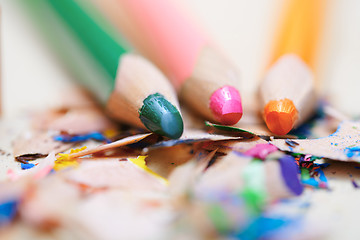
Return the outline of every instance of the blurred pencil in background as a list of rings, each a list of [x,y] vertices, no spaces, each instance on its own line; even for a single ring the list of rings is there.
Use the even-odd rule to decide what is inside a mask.
[[[266,74],[260,86],[260,95],[262,103],[263,115],[264,119],[269,130],[276,134],[281,135],[287,134],[292,129],[298,126],[311,116],[317,105],[317,97],[315,92],[314,73],[314,64],[318,41],[321,30],[325,5],[325,0],[292,0],[285,10],[284,17],[281,22],[279,34],[276,40],[271,65]]]
[[[99,88],[93,91],[104,91],[104,89],[109,89],[108,85],[113,89],[112,94],[108,94],[107,109],[110,115],[116,119],[131,125],[146,128],[153,132],[172,138],[179,138],[183,131],[183,123],[177,100],[176,93],[163,74],[148,61],[142,57],[130,54],[127,48],[121,45],[109,34],[101,27],[101,23],[88,13],[81,3],[81,1],[69,0],[48,0],[46,1],[53,11],[53,12],[65,25],[81,44],[82,48],[86,49],[98,64],[103,68],[110,78],[98,79],[101,83]],[[61,34],[57,29],[48,34]],[[63,51],[69,51],[66,44],[63,45]]]
[[[126,29],[125,33],[132,44],[146,56],[159,66],[172,82],[178,92],[180,100],[184,101],[189,106],[197,113],[208,120],[229,125],[237,123],[243,114],[240,92],[240,81],[238,73],[234,66],[227,59],[211,46],[208,39],[204,35],[171,1],[163,0],[93,0],[119,28]],[[131,26],[124,27],[124,23]]]

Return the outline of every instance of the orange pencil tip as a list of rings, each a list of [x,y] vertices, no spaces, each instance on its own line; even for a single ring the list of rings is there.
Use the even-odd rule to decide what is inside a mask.
[[[264,119],[269,130],[274,133],[278,135],[284,135],[288,133],[294,126],[295,122],[298,117],[298,112],[292,101],[288,99],[283,99],[276,101],[269,101],[264,109]]]

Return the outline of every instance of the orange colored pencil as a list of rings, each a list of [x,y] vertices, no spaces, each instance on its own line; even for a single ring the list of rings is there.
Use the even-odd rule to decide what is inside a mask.
[[[325,5],[325,0],[292,0],[284,13],[284,15],[278,37],[275,43],[274,52],[270,63],[272,64],[259,88],[263,111],[263,116],[269,130],[276,134],[281,135],[287,134],[292,129],[298,126],[311,116],[316,107],[317,99],[315,91],[313,72],[315,68],[316,53],[318,40],[321,31]]]

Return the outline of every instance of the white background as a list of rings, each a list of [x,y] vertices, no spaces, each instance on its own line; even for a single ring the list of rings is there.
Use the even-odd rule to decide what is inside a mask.
[[[46,107],[55,104],[58,95],[65,94],[67,87],[71,86],[72,82],[71,76],[59,64],[38,33],[33,24],[13,0],[0,0],[2,11],[1,34],[2,76],[2,86],[3,112],[4,116],[15,116],[29,109]],[[233,61],[240,70],[242,75],[242,83],[244,91],[256,91],[257,84],[262,75],[272,43],[272,37],[284,0],[183,0],[182,4],[189,8],[217,44]],[[360,97],[358,93],[360,73],[360,29],[357,25],[360,21],[360,1],[354,0],[328,0],[328,5],[325,32],[321,45],[318,72],[323,92],[330,96],[335,106],[345,113],[356,115],[360,115],[360,108],[356,106]]]

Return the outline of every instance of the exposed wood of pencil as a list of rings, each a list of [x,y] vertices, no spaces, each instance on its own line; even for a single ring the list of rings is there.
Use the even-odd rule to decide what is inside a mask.
[[[294,127],[298,126],[306,120],[315,110],[317,99],[317,95],[314,86],[314,76],[311,70],[297,55],[287,54],[280,58],[272,67],[268,72],[263,82],[260,86],[260,95],[263,109],[268,102],[275,100],[290,99],[293,103],[298,113],[298,117],[294,123]]]
[[[209,106],[209,101],[200,101],[200,99],[210,99],[213,92],[225,85],[229,85],[233,86],[237,89],[240,89],[239,73],[235,67],[223,56],[213,48],[205,46],[201,51],[197,60],[197,62],[191,75],[184,83],[179,94],[181,100],[182,99],[198,113],[206,117],[209,121],[217,122]]]
[[[139,56],[131,54],[124,54],[120,60],[116,80],[115,87],[107,103],[107,112],[113,117],[121,120],[127,123],[144,128],[143,124],[139,118],[139,111],[143,104],[144,99],[152,94],[159,93],[163,95],[167,100],[179,109],[179,105],[177,99],[175,91],[162,73],[147,60]]]
[[[133,136],[128,137],[111,143],[102,145],[99,146],[91,149],[87,149],[76,153],[70,154],[69,154],[68,158],[71,159],[78,158],[84,156],[111,149],[119,147],[124,146],[135,143],[143,139],[152,134],[153,133],[148,133],[146,134],[140,134]]]

